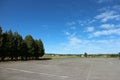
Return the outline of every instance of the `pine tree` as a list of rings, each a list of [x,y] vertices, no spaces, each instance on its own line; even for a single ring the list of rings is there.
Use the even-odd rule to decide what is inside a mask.
[[[6,38],[7,38],[6,45],[7,55],[12,58],[11,59],[12,61],[15,56],[15,51],[14,53],[15,49],[15,45],[14,38],[13,34],[11,30],[10,30],[5,34],[7,35]]]
[[[26,45],[25,40],[23,40],[21,46],[21,54],[20,55],[22,60],[27,60],[29,55],[28,50],[27,43]]]
[[[14,32],[13,37],[14,35],[14,44],[15,42],[14,52],[15,54],[14,55],[16,59],[20,56],[21,56],[22,52],[21,53],[22,46],[22,42],[23,40],[21,35],[19,34],[17,33],[19,32]]]
[[[2,34],[3,40],[2,41],[2,45],[1,50],[2,48],[1,55],[1,60],[4,61],[5,57],[8,56],[7,51],[8,53],[7,48],[7,34],[5,33]]]
[[[25,38],[25,40],[24,40],[27,46],[28,50],[29,57],[33,57],[35,52],[35,43],[33,37],[31,35],[27,35]]]
[[[42,42],[39,38],[39,40],[35,40],[36,46],[37,46],[36,49],[37,49],[35,55],[36,59],[38,59],[38,58],[43,56],[44,54],[44,47]]]
[[[44,48],[43,44],[41,40],[34,40],[32,36],[31,35],[27,35],[23,41],[23,39],[21,35],[17,32],[14,32],[13,34],[12,30],[7,31],[3,33],[2,34],[2,29],[0,26],[0,58],[1,60],[5,60],[6,56],[8,60],[10,56],[11,60],[16,59],[18,59],[18,57],[21,57],[22,60],[27,60],[28,58],[31,59],[38,59],[38,58],[43,56],[44,54]]]
[[[2,28],[1,26],[0,28],[0,58],[1,58],[3,53],[2,49],[3,41]]]
[[[85,57],[89,56],[88,55],[85,51],[84,56]]]
[[[39,39],[37,42],[38,47],[39,55],[41,58],[43,56],[45,52],[44,51],[44,46],[41,40]]]

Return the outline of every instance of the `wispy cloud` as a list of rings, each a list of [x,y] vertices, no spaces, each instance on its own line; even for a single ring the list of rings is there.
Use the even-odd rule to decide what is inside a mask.
[[[66,38],[74,37],[76,34],[76,32],[72,33],[68,31],[64,31],[64,34],[68,37]]]
[[[76,28],[77,22],[73,21],[71,22],[67,22],[66,25],[70,28],[68,29],[75,30]]]
[[[63,46],[62,44],[63,49],[65,52],[65,53],[69,52],[70,53],[85,53],[83,52],[92,53],[99,53],[101,50],[101,53],[106,53],[117,52],[117,50],[119,50],[120,45],[119,40],[120,42],[120,38],[114,39],[101,39],[97,40],[91,39],[93,40],[88,39],[84,39],[80,38],[75,35],[75,36],[69,38],[67,42],[66,40],[66,44],[65,42]],[[117,46],[114,46],[115,45]]]
[[[105,51],[102,53],[117,52],[117,50],[120,50],[118,47],[120,47],[120,42],[119,44],[120,38],[116,37],[119,36],[120,36],[120,24],[118,23],[120,20],[120,11],[118,11],[120,7],[119,5],[115,5],[113,6],[107,6],[98,10],[101,13],[98,13],[92,17],[86,18],[88,19],[83,19],[73,20],[72,22],[68,22],[67,25],[68,27],[66,33],[65,31],[66,38],[67,40],[63,43],[62,47],[64,51],[72,53],[77,53],[82,52],[82,53],[86,52],[90,53],[90,52],[94,53]],[[113,0],[98,0],[99,3],[104,3],[112,1]],[[114,46],[115,45],[117,46]]]
[[[86,20],[78,20],[78,24],[81,26],[83,26],[89,22]]]
[[[119,14],[115,11],[111,11],[113,10],[109,11],[106,11],[96,16],[95,18],[101,20],[101,22],[107,22],[109,20],[120,20],[120,14]]]
[[[93,32],[95,30],[94,27],[87,27],[86,30],[86,32]]]
[[[90,24],[95,22],[97,20],[94,19],[92,20],[91,20],[87,23],[91,23]]]
[[[65,32],[64,31],[65,35],[70,35],[70,33],[66,31]]]
[[[109,6],[103,7],[97,10],[102,11],[109,11],[113,10],[119,12],[120,10],[120,5],[112,5],[114,6]]]
[[[90,35],[90,37],[96,37],[108,35],[114,35],[112,34],[116,35],[120,35],[120,28],[118,29],[113,29],[107,30],[97,31]]]
[[[70,37],[69,40],[69,45],[74,46],[74,47],[78,45],[78,44],[82,42],[80,39],[74,36],[75,37]]]
[[[67,39],[66,43],[63,43],[63,47],[65,51],[73,51],[79,48],[80,46],[79,45],[81,44],[82,40],[79,38],[77,36],[75,32],[73,33],[67,32],[66,30],[65,34],[67,38]]]
[[[98,3],[102,3],[111,2],[113,0],[97,0]]]
[[[100,27],[100,28],[107,29],[115,28],[116,26],[113,24],[102,24]]]
[[[76,25],[76,22],[72,21],[73,22],[67,22],[66,25],[68,26],[72,26]]]

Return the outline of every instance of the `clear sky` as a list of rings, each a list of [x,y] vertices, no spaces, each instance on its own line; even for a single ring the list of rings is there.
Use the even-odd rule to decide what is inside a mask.
[[[23,37],[24,38],[27,34],[31,34],[32,35],[34,39],[40,39],[43,41],[46,53],[73,54],[81,54],[85,52],[93,54],[96,53],[118,53],[120,50],[120,0],[0,0],[0,24],[2,27],[3,31],[5,31],[11,29],[12,31],[16,31],[20,33]]]

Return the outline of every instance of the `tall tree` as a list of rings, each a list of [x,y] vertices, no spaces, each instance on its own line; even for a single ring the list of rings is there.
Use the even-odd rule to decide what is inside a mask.
[[[25,40],[23,40],[21,46],[21,52],[20,56],[22,60],[27,60],[28,56],[29,56],[27,44],[26,45]]]
[[[14,32],[14,33],[10,30],[3,33],[2,34],[2,29],[0,26],[0,59],[3,60],[6,58],[4,57],[9,57],[12,59],[10,60],[17,59],[19,58],[17,57],[21,57],[22,60],[25,60],[23,59],[27,60],[28,58],[28,57],[32,59],[32,58],[36,59],[34,58],[38,59],[38,58],[43,56],[44,54],[44,48],[43,44],[41,40],[34,40],[32,36],[31,35],[27,35],[23,41],[23,39],[21,35],[17,32]]]
[[[10,58],[11,56],[11,59],[12,61],[15,56],[15,52],[14,54],[15,49],[15,45],[14,38],[13,34],[11,30],[10,29],[7,33],[6,31],[7,37],[6,36],[7,40],[6,44],[7,43],[6,45],[7,49],[7,53]]]
[[[40,57],[41,57],[45,54],[44,50],[44,46],[41,40],[39,39],[40,40],[35,40],[36,43],[38,48],[37,52],[37,56]]]
[[[2,27],[0,27],[0,59],[2,56],[3,52],[2,51],[3,39],[2,31]]]
[[[23,41],[22,37],[19,33],[18,35],[18,32],[14,32],[13,37],[14,35],[14,41],[15,45],[14,50],[14,55],[16,59],[20,56],[21,56],[22,43]]]
[[[3,38],[2,33],[2,28],[0,26],[0,48],[1,50]]]
[[[84,56],[85,57],[89,56],[88,55],[85,51]]]
[[[1,50],[3,37],[2,36],[2,28],[0,26],[0,52]]]
[[[0,25],[0,36],[2,33],[2,27]]]
[[[40,44],[41,43],[40,47],[41,45],[41,49],[39,50],[41,50],[41,54],[40,57],[42,57],[45,53],[44,45],[43,44],[42,40],[39,40]]]
[[[33,57],[35,52],[35,43],[33,37],[31,35],[27,35],[24,40],[27,46],[28,50],[29,57]]]

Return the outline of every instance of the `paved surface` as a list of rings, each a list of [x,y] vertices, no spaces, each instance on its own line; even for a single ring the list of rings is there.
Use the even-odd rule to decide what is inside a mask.
[[[120,80],[120,60],[113,58],[115,59],[95,58],[86,58],[88,59],[82,58],[79,58],[75,59],[67,59],[49,60],[31,61],[21,61],[13,62],[0,62],[0,80]]]

